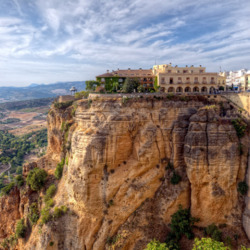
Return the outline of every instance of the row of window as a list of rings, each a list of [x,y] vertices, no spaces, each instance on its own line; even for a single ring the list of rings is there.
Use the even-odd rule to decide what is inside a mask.
[[[191,70],[177,70],[171,71],[173,70],[168,70],[167,73],[185,73],[183,74],[192,73],[190,74],[195,73],[199,73],[197,72],[201,73],[204,73],[206,71],[202,70],[197,71]]]

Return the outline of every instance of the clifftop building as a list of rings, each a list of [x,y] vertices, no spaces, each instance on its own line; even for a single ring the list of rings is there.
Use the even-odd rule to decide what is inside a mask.
[[[206,92],[211,93],[218,89],[224,90],[226,85],[226,77],[225,73],[214,73],[206,72],[206,68],[201,66],[199,67],[190,66],[182,67],[174,66],[170,63],[171,64],[157,65],[153,66],[153,73],[157,78],[157,84],[164,89],[165,92],[201,92],[205,93]]]
[[[96,80],[104,84],[107,90],[112,86],[112,83],[116,82],[123,83],[126,78],[137,78],[142,86],[149,89],[154,87],[154,81],[156,81],[158,86],[165,92],[196,92],[211,93],[217,90],[224,90],[226,86],[226,77],[225,73],[214,73],[206,72],[206,67],[194,67],[193,64],[190,68],[189,66],[183,67],[174,66],[170,63],[171,64],[157,65],[153,66],[153,69],[146,70],[144,69],[130,70],[132,69],[124,70],[119,70],[110,72],[108,71],[104,74],[96,76]]]

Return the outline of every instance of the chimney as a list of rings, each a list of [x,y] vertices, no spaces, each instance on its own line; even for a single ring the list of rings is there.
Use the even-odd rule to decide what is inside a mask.
[[[188,65],[185,66],[188,67]]]
[[[170,61],[169,65],[171,66],[172,64]]]
[[[119,67],[117,70],[119,71]]]
[[[142,68],[139,68],[139,70],[142,70]]]
[[[130,70],[130,68],[127,69]]]
[[[109,73],[109,70],[107,70],[107,73]]]
[[[199,66],[202,67],[202,65]]]

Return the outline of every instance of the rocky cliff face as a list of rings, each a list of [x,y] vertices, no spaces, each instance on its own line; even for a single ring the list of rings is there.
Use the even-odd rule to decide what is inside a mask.
[[[203,98],[193,97],[189,100],[178,98],[166,98],[102,99],[84,100],[78,101],[76,105],[65,110],[52,109],[48,115],[49,143],[45,167],[52,175],[55,168],[55,162],[59,162],[63,157],[68,158],[68,165],[64,167],[63,177],[58,184],[58,190],[55,197],[56,205],[67,205],[71,211],[57,221],[49,222],[38,232],[38,226],[33,227],[30,237],[23,243],[26,249],[108,249],[110,240],[116,249],[143,249],[153,237],[164,241],[169,231],[168,225],[172,214],[177,211],[179,204],[186,208],[190,207],[193,216],[200,218],[199,226],[206,226],[210,224],[226,224],[244,237],[242,230],[243,199],[237,191],[237,184],[244,179],[247,165],[249,142],[247,132],[243,138],[239,139],[230,119],[237,117],[236,111],[232,110],[227,103],[212,106]],[[181,176],[181,181],[175,185],[170,181],[175,173]]]

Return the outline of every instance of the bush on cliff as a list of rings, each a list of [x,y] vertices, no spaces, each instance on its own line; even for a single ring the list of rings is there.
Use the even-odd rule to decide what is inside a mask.
[[[211,249],[222,250],[229,250],[232,249],[224,245],[224,243],[222,242],[217,241],[210,238],[203,238],[201,239],[195,238],[195,242],[193,246],[192,250]]]
[[[58,179],[59,180],[62,176],[64,164],[65,164],[65,159],[63,158],[59,164],[58,162],[55,172],[55,174],[54,174],[57,180]]]
[[[178,249],[178,245],[177,244],[183,235],[185,235],[188,239],[192,239],[194,235],[192,231],[192,227],[194,223],[199,221],[199,219],[197,218],[191,217],[190,210],[188,209],[183,209],[181,205],[180,204],[178,211],[171,216],[171,223],[170,225],[171,231],[168,235],[167,239],[166,240],[167,246],[171,249]],[[172,245],[171,247],[169,246]]]
[[[33,191],[38,191],[44,186],[46,179],[47,175],[47,172],[45,170],[37,168],[34,168],[34,169],[30,171],[28,175],[26,180],[28,185],[30,186]]]
[[[204,231],[205,235],[210,236],[213,240],[220,241],[221,241],[222,235],[222,233],[214,223],[210,225],[206,228],[205,229]]]
[[[54,102],[54,107],[58,109],[65,109],[73,104],[73,101],[68,101],[66,102]]]
[[[15,177],[15,182],[19,189],[21,186],[23,186],[24,182],[24,180],[22,176],[23,175],[19,175]]]
[[[38,220],[40,215],[39,214],[38,206],[36,202],[34,202],[34,204],[33,202],[29,208],[29,212],[28,217],[32,225],[36,224]]]
[[[53,216],[55,219],[59,218],[65,214],[67,212],[68,208],[66,206],[63,206],[59,207],[55,207],[54,211]]]
[[[244,181],[240,182],[238,184],[238,191],[241,193],[239,194],[246,195],[248,191],[248,186],[246,182]]]
[[[13,188],[14,188],[15,184],[16,183],[12,182],[10,183],[6,186],[1,189],[1,193],[0,196],[7,195],[8,195]]]
[[[50,186],[46,191],[46,193],[44,197],[45,202],[46,202],[54,196],[56,191],[56,186],[54,184],[50,185]]]
[[[167,248],[166,243],[161,243],[158,241],[154,239],[155,240],[153,240],[147,244],[147,248],[144,250],[166,250],[170,248]]]
[[[173,175],[170,181],[171,181],[171,184],[176,185],[181,181],[181,176],[177,173],[174,171],[173,170]]]
[[[21,220],[17,221],[15,234],[16,234],[17,238],[23,238],[25,237],[26,227],[24,224],[24,219],[19,219]]]
[[[239,119],[232,120],[232,123],[236,131],[238,137],[240,138],[244,136],[245,131],[247,127],[247,124],[246,126],[245,122],[238,118]]]
[[[41,223],[42,225],[48,223],[52,218],[51,214],[50,213],[50,208],[46,207],[45,208],[41,210]]]

